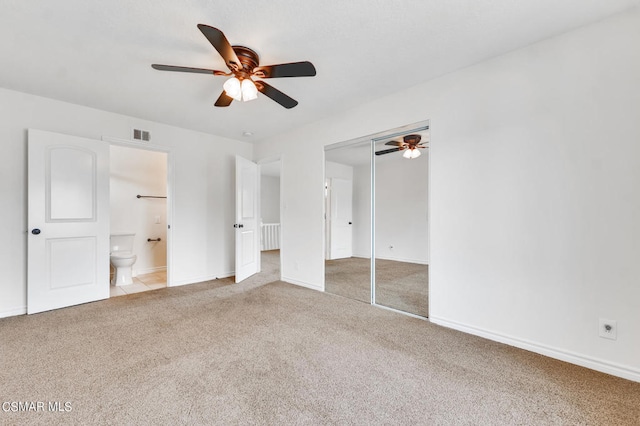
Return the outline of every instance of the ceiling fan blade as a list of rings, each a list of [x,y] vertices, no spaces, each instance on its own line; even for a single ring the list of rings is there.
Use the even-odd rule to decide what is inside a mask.
[[[385,145],[396,146],[398,146],[399,147],[404,145],[404,142],[400,141],[389,141],[385,143]]]
[[[172,71],[183,72],[198,73],[218,75],[227,75],[229,74],[222,71],[207,69],[187,67],[167,65],[157,64],[152,64],[152,68],[163,71]]]
[[[225,91],[222,91],[222,92],[219,97],[216,101],[214,105],[217,107],[226,107],[230,105],[233,100],[234,99],[227,95]]]
[[[242,69],[242,65],[232,47],[223,33],[219,29],[203,24],[198,24],[197,26],[203,34],[224,59],[230,70],[235,71]]]
[[[394,148],[378,151],[375,152],[375,155],[382,155],[394,152],[400,151],[402,149],[399,147],[395,147],[397,148]]]
[[[303,61],[299,62],[281,64],[264,66],[259,66],[253,70],[254,75],[259,78],[269,78],[292,77],[316,76],[316,70],[313,64],[307,61]]]
[[[288,109],[295,107],[298,103],[297,101],[265,82],[261,81],[255,81],[256,86],[259,91],[265,95],[278,103],[284,107]]]

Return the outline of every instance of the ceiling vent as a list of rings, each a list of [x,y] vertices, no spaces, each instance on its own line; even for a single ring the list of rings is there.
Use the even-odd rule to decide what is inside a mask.
[[[133,139],[136,140],[140,141],[149,142],[150,140],[150,133],[151,132],[138,129],[133,129]]]

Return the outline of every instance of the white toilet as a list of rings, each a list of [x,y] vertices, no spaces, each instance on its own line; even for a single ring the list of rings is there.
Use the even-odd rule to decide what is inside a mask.
[[[112,234],[110,238],[110,261],[115,270],[111,283],[112,285],[117,286],[128,285],[133,283],[132,274],[132,267],[138,257],[133,252],[134,233],[121,233],[119,234]]]

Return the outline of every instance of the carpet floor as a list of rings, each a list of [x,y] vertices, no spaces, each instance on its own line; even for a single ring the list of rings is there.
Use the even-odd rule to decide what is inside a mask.
[[[251,282],[236,283],[220,280],[129,295],[39,314],[0,319],[0,392],[3,408],[0,412],[0,424],[61,424],[102,425],[254,424],[259,425],[306,424],[390,424],[503,425],[526,424],[637,425],[640,418],[640,383],[628,381],[432,324],[428,322],[344,298],[280,282],[265,283],[258,276]],[[68,402],[70,410],[12,411],[9,402]]]
[[[376,303],[385,306],[424,317],[428,317],[428,265],[380,259],[376,259]],[[343,259],[325,260],[325,291],[338,295],[367,303],[371,303],[370,264],[370,259],[353,257]]]

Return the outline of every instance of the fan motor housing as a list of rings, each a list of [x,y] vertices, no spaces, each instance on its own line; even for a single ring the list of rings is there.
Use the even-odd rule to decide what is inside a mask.
[[[243,69],[241,72],[243,71],[250,74],[259,64],[259,55],[253,50],[249,48],[244,46],[234,45],[232,48],[236,54],[242,65]]]
[[[417,134],[412,134],[410,135],[404,136],[403,141],[404,139],[404,142],[411,146],[414,146],[420,143],[421,139],[421,135]]]

